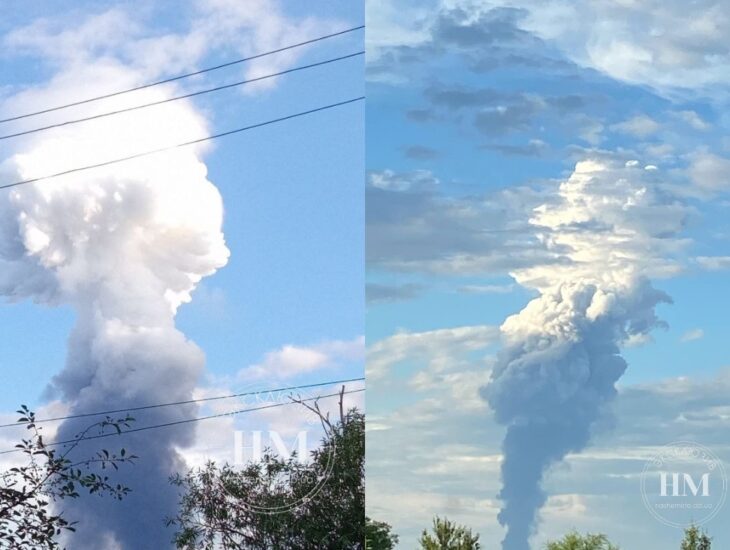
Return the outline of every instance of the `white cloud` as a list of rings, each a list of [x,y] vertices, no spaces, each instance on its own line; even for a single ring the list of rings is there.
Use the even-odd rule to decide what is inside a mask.
[[[143,32],[143,27],[126,11],[120,8],[114,8],[99,14],[80,18],[76,25],[70,26],[64,24],[60,19],[40,18],[21,28],[15,29],[4,36],[2,41],[5,50],[27,53],[38,54],[58,65],[67,65],[74,62],[97,61],[100,56],[122,49],[128,41],[137,37]]]
[[[550,287],[565,281],[581,281],[585,284],[628,284],[631,279],[639,276],[658,277],[675,275],[682,269],[681,262],[675,259],[686,243],[679,236],[689,212],[688,208],[676,199],[660,191],[661,175],[654,170],[641,170],[638,161],[622,164],[614,160],[587,159],[577,163],[573,172],[559,187],[557,201],[536,207],[531,222],[545,244],[561,261],[514,270],[512,274],[520,284],[540,289]]]
[[[537,4],[524,0],[512,0],[507,3],[530,11],[523,27],[559,45],[566,55],[580,64],[600,70],[615,78],[668,91],[674,88],[704,89],[728,83],[730,72],[730,55],[725,39],[730,27],[730,18],[726,0],[707,0],[691,5],[677,1],[660,2],[656,0],[633,2],[610,0],[570,3],[554,0]]]
[[[691,181],[699,192],[709,194],[713,194],[723,192],[730,190],[730,159],[725,158],[705,150],[699,150],[689,155],[689,165],[687,173]]]
[[[444,387],[450,388],[450,398],[454,407],[466,410],[470,409],[476,412],[483,412],[489,407],[479,393],[479,389],[488,384],[491,377],[491,359],[486,359],[482,362],[476,362],[472,365],[462,365],[462,369],[470,369],[457,372],[440,372],[440,365],[438,369],[430,368],[418,372],[409,380],[409,386],[419,392],[439,390]]]
[[[368,28],[366,35],[366,45],[369,62],[378,60],[383,47],[418,44],[427,40],[429,35],[426,26],[421,23],[430,16],[435,5],[429,6],[427,2],[418,2],[411,0],[401,0],[397,2],[390,0],[373,0],[365,3]]]
[[[577,494],[561,494],[550,496],[544,508],[541,512],[542,518],[548,521],[557,520],[562,522],[569,521],[578,521],[582,520],[588,511],[588,503],[585,495]]]
[[[594,146],[598,145],[603,139],[604,124],[598,121],[585,116],[579,116],[580,125],[579,136],[588,143]]]
[[[661,125],[649,116],[641,114],[620,123],[612,125],[611,128],[622,133],[630,134],[641,138],[645,138],[657,132],[661,129]]]
[[[493,326],[466,326],[422,332],[400,332],[370,345],[367,351],[367,376],[370,381],[377,381],[392,375],[391,371],[398,364],[405,361],[425,361],[429,371],[441,373],[458,370],[469,353],[484,349],[497,342],[499,337],[499,329]]]
[[[309,347],[286,345],[277,350],[268,352],[261,363],[244,368],[237,375],[238,381],[251,381],[266,378],[270,380],[275,379],[287,379],[303,374],[324,370],[332,370],[343,364],[362,360],[364,355],[364,337],[358,337],[350,341],[334,340],[327,341]]]
[[[162,76],[195,69],[208,54],[222,50],[236,53],[230,57],[254,55],[343,29],[348,25],[333,18],[309,16],[298,17],[288,15],[279,0],[251,0],[244,3],[229,0],[201,0],[194,2],[190,17],[184,21],[184,31],[161,34],[151,25],[156,12],[150,7],[135,9],[115,8],[88,16],[74,11],[65,17],[40,18],[24,27],[13,30],[1,39],[5,50],[40,55],[45,61],[59,67],[80,66],[90,61],[106,59],[108,63],[121,63],[135,71],[138,84]],[[249,62],[239,67],[247,79],[290,68],[313,45],[286,51]],[[273,88],[279,79],[273,78],[240,88],[246,94]],[[107,91],[114,90],[107,81]]]
[[[344,22],[329,18],[311,16],[293,17],[286,15],[281,3],[276,0],[249,0],[244,3],[236,0],[201,0],[198,4],[201,15],[201,21],[193,23],[192,32],[202,32],[210,43],[209,47],[228,42],[242,55],[250,55],[307,40],[314,37],[338,31],[348,26]],[[246,66],[245,78],[254,78],[268,73],[280,71],[292,66],[307,48],[299,48],[257,60]],[[269,79],[243,91],[268,89],[276,85],[276,79]]]
[[[708,271],[721,271],[730,269],[730,256],[700,256],[695,259],[700,267]]]
[[[464,285],[457,288],[458,292],[470,294],[506,294],[512,292],[515,287],[512,283],[505,285]]]
[[[288,377],[296,374],[309,372],[320,369],[329,362],[329,357],[319,350],[288,345],[275,352],[269,352],[266,356],[263,363],[251,368],[261,369],[261,376],[265,376],[267,371],[284,377]],[[246,377],[252,372],[247,369],[241,376]]]
[[[687,331],[680,337],[680,341],[684,343],[693,341],[701,339],[704,337],[704,332],[701,328],[696,328]]]
[[[661,159],[672,158],[675,152],[675,146],[671,144],[667,143],[661,143],[657,144],[652,144],[646,145],[644,150],[647,155],[651,157]]]
[[[713,126],[704,120],[697,112],[690,110],[683,110],[671,113],[676,117],[681,120],[694,129],[698,131],[707,131]]]
[[[378,172],[371,172],[368,177],[370,185],[379,189],[391,191],[426,191],[434,189],[439,183],[438,179],[428,170],[417,170],[407,173],[399,173],[389,169]]]

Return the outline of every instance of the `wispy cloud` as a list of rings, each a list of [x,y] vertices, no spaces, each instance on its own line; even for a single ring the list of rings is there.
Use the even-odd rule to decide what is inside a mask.
[[[654,134],[661,129],[661,125],[656,121],[650,117],[644,114],[635,116],[620,123],[615,124],[611,126],[612,130],[633,135],[641,138],[645,138]]]
[[[470,294],[504,294],[512,292],[516,286],[512,284],[506,285],[464,285],[457,288],[458,292]]]
[[[730,256],[700,256],[695,258],[695,260],[700,267],[709,271],[721,271],[730,269]]]
[[[366,299],[368,304],[389,303],[412,300],[417,297],[425,290],[426,286],[415,283],[409,283],[398,285],[391,285],[372,283],[366,284]]]
[[[485,325],[483,326],[466,326],[422,332],[400,332],[370,345],[367,351],[367,375],[370,380],[377,381],[391,374],[390,370],[400,363],[406,361],[426,362],[426,368],[441,372],[454,371],[463,366],[470,353],[485,349],[499,340],[499,331],[497,327]]]
[[[246,367],[238,372],[237,377],[238,382],[249,382],[263,379],[270,380],[284,380],[305,374],[320,371],[331,371],[348,364],[363,361],[365,349],[363,337],[358,337],[351,340],[330,340],[311,346],[286,345],[277,350],[266,353],[263,359],[260,363]]]
[[[680,341],[684,343],[699,340],[704,337],[704,331],[700,328],[697,328],[686,331],[680,338]]]

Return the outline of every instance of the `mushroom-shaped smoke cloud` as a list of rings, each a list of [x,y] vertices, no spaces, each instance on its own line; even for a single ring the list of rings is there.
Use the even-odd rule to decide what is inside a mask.
[[[0,293],[12,299],[30,298],[42,304],[69,304],[76,310],[77,322],[69,343],[66,365],[53,384],[74,413],[190,399],[204,364],[204,353],[175,327],[175,313],[201,279],[226,264],[229,253],[222,234],[222,199],[208,178],[201,147],[190,147],[6,190],[0,193]],[[171,538],[164,528],[164,516],[173,512],[177,500],[167,477],[184,465],[176,449],[193,443],[193,427],[183,427],[131,434],[118,443],[140,456],[139,463],[129,469],[122,481],[134,490],[124,502],[106,502],[95,497],[82,498],[65,508],[68,517],[81,521],[72,546],[78,549],[121,548],[125,550],[169,547]],[[176,102],[138,113],[131,113],[37,134],[17,142],[0,165],[0,180],[5,183],[116,158],[207,135],[206,123],[189,103]],[[16,112],[77,99],[79,80],[120,89],[136,83],[134,74],[112,64],[101,63],[58,76],[47,88],[31,90],[9,100],[4,107]],[[75,110],[73,115],[89,115],[168,97],[173,90],[156,88]],[[195,406],[156,409],[136,418],[139,425],[162,423],[195,416]],[[87,423],[68,421],[60,428],[58,438],[71,438]],[[97,92],[91,84],[84,93],[90,96]]]
[[[661,192],[661,182],[654,172],[641,169],[635,161],[624,164],[603,160],[578,162],[572,175],[559,186],[556,201],[538,207],[530,221],[547,249],[554,253],[558,261],[517,271],[512,274],[519,283],[540,292],[521,312],[508,318],[501,327],[504,347],[493,370],[491,381],[481,392],[494,411],[496,420],[507,428],[503,449],[500,523],[507,528],[503,550],[528,550],[538,512],[547,499],[541,483],[547,469],[572,452],[580,451],[588,444],[593,424],[616,393],[615,384],[628,366],[620,354],[621,346],[646,339],[650,331],[661,324],[654,311],[657,304],[671,301],[667,295],[651,286],[648,277],[673,273],[678,267],[671,257],[683,244],[674,237],[681,229],[688,210]]]

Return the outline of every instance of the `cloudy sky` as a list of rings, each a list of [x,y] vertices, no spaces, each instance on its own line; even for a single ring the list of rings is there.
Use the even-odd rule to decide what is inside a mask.
[[[687,3],[620,0],[581,2],[462,1],[400,2],[377,0],[368,3],[367,126],[367,323],[369,394],[368,482],[370,515],[393,524],[407,549],[435,514],[447,515],[480,531],[486,547],[496,547],[506,534],[499,521],[503,440],[512,421],[545,415],[558,425],[572,414],[591,420],[571,425],[576,439],[555,453],[566,458],[551,464],[543,483],[546,501],[539,512],[534,547],[571,529],[606,532],[624,548],[666,548],[676,546],[680,533],[657,522],[643,507],[637,480],[646,460],[659,446],[683,439],[702,443],[727,460],[729,370],[724,343],[728,302],[726,279],[730,266],[728,100],[730,4],[717,0]],[[541,381],[516,382],[542,342],[548,342],[551,368]],[[570,378],[587,355],[589,368],[605,363],[611,375],[600,388]],[[720,547],[730,542],[728,526],[717,519],[706,526]],[[597,342],[616,346],[625,362],[606,357]],[[519,448],[516,457],[539,452],[537,439]]]
[[[13,412],[22,402],[40,411],[39,415],[175,400],[362,376],[363,367],[363,104],[354,104],[189,148],[4,191],[0,201],[0,293],[4,296],[0,317],[7,343],[0,347],[3,390],[0,395],[1,423],[15,420]],[[49,1],[30,3],[11,0],[0,23],[0,119],[120,90],[361,25],[364,17],[359,3],[322,2],[307,8],[298,2],[205,0],[178,2],[75,2]],[[363,58],[356,58],[204,96],[0,142],[0,183],[4,184],[174,144],[361,96]],[[145,103],[361,51],[364,33],[359,32],[145,91],[2,125],[2,135]],[[233,429],[273,429],[290,438],[313,420],[281,409],[265,411],[236,422],[229,418],[198,426],[194,432],[155,436],[161,441],[137,441],[149,454],[166,453],[197,465],[209,457],[233,460]],[[142,547],[110,520],[94,536],[107,536],[104,548]],[[160,520],[170,510],[147,510],[132,498],[124,513],[159,517],[153,528],[165,545],[170,539]],[[231,410],[256,403],[248,401],[164,413],[186,416]],[[166,474],[141,464],[133,475],[166,483]],[[108,521],[81,506],[75,511],[90,523]],[[0,432],[3,449],[13,445],[20,433]],[[362,393],[347,399],[350,405],[362,404]],[[150,415],[137,421],[151,423],[163,418]],[[87,544],[96,549],[103,543],[89,539]]]

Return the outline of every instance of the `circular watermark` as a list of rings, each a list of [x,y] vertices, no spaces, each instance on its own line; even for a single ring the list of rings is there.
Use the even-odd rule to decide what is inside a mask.
[[[659,521],[668,526],[680,528],[707,523],[719,513],[726,501],[728,485],[725,469],[721,460],[708,448],[694,442],[680,441],[663,446],[656,454],[647,461],[641,475],[641,492],[643,501],[648,511]]]
[[[240,468],[240,473],[253,473],[253,468],[259,468],[262,474],[261,481],[266,483],[253,493],[261,497],[268,491],[277,493],[276,504],[266,504],[267,498],[246,499],[235,491],[226,491],[236,499],[236,504],[253,512],[263,514],[276,514],[285,513],[305,505],[319,494],[330,478],[334,468],[337,449],[332,427],[320,413],[317,404],[321,395],[321,388],[301,388],[294,392],[286,388],[278,390],[259,389],[250,383],[239,395],[239,405],[249,409],[258,409],[265,413],[279,405],[297,420],[301,428],[295,433],[283,434],[274,429],[261,430],[255,429],[234,431],[234,465]],[[328,441],[328,445],[319,447],[320,456],[318,461],[309,460],[310,448],[308,443],[315,439]],[[288,494],[281,488],[294,483],[295,478],[298,491]],[[277,469],[276,462],[280,464],[290,463],[286,468]]]

